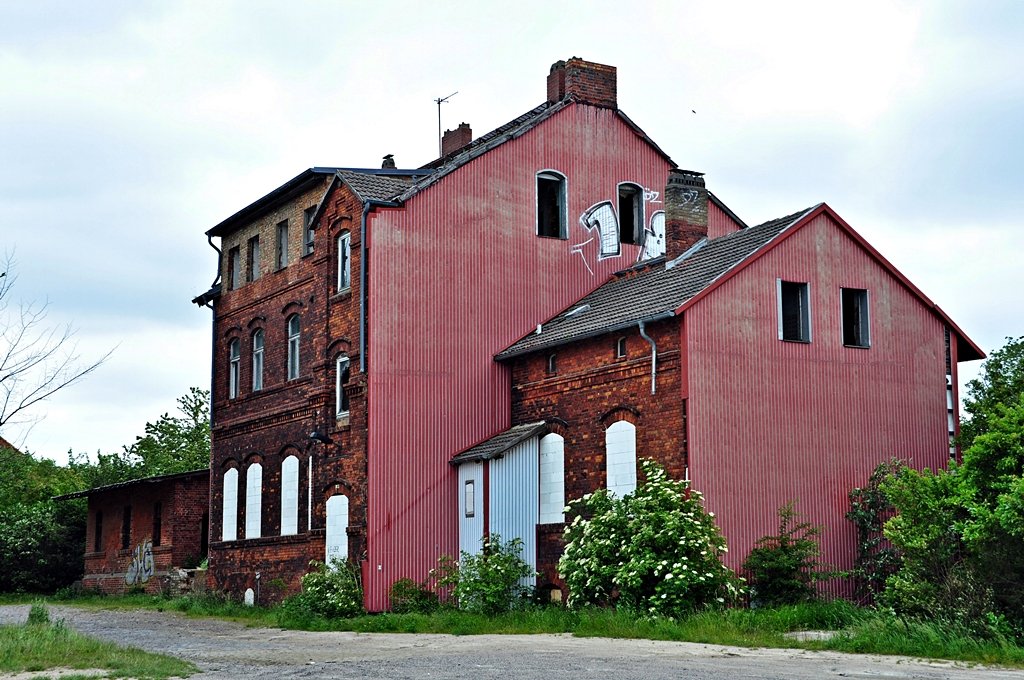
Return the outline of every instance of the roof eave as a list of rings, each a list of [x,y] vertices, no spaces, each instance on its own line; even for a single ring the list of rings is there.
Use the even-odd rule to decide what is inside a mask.
[[[335,169],[315,167],[306,170],[282,185],[248,205],[210,229],[205,233],[209,236],[223,236],[240,226],[266,213],[293,198],[324,176],[336,173]]]
[[[670,309],[653,314],[613,324],[572,336],[511,352],[504,351],[494,355],[494,359],[499,362],[506,361],[547,349],[554,348],[582,340],[590,339],[636,326],[641,322],[650,323],[671,318],[677,313]]]

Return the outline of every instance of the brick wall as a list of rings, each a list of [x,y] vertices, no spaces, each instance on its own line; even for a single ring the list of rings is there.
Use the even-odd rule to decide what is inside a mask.
[[[296,590],[310,559],[325,559],[325,508],[328,497],[341,493],[349,497],[349,556],[360,560],[366,551],[366,378],[359,370],[359,287],[361,202],[343,185],[333,185],[329,177],[314,184],[302,194],[223,239],[223,252],[260,234],[263,273],[259,279],[223,293],[215,303],[214,335],[213,446],[209,508],[211,533],[210,572],[213,586],[238,597],[248,588],[257,589],[256,571],[260,573],[260,599],[269,602]],[[284,460],[293,454],[298,460],[298,535],[281,536],[281,477]],[[246,470],[257,461],[262,467],[261,537],[246,537]],[[227,469],[238,468],[237,540],[223,542],[223,477]],[[349,416],[337,418],[335,364],[339,353],[350,357]],[[299,378],[287,380],[288,317],[299,313],[301,326]],[[264,331],[263,390],[252,391],[252,335],[258,327]],[[315,229],[313,254],[302,256],[303,211],[325,200]],[[237,398],[228,398],[229,342],[237,337],[241,345],[240,388]],[[338,291],[338,236],[349,232],[351,287]],[[276,224],[289,219],[289,265],[274,272]],[[319,443],[308,438],[314,429],[333,438],[334,444]],[[307,516],[312,498],[312,522]]]
[[[617,420],[627,420],[636,426],[637,457],[651,458],[664,465],[672,477],[683,478],[685,465],[678,323],[673,319],[646,326],[646,333],[655,340],[658,351],[655,394],[651,395],[651,348],[635,328],[579,342],[550,351],[544,351],[515,360],[513,366],[513,424],[543,419],[553,424],[551,429],[564,437],[565,473],[565,496],[567,501],[605,487],[605,429]],[[562,549],[561,525],[544,525],[538,528],[538,569],[541,573],[538,583],[562,584],[556,573],[556,565]],[[626,357],[615,356],[619,337],[626,338]],[[548,374],[548,357],[555,354],[556,373]]]

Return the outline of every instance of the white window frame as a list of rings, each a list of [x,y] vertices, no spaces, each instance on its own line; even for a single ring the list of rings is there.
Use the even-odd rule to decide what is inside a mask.
[[[346,355],[340,354],[336,359],[336,417],[340,419],[350,414],[350,404],[345,404],[346,398],[344,392],[344,388],[351,376],[351,361]],[[344,377],[347,370],[348,376]]]
[[[625,358],[627,355],[627,342],[625,336],[620,336],[616,341],[616,358]]]
[[[567,177],[562,173],[551,169],[546,169],[536,173],[535,180],[535,198],[536,236],[543,238],[550,238],[564,240],[568,239],[568,211],[567,207],[568,197]],[[556,206],[559,218],[558,235],[541,234],[541,221],[540,216],[541,194],[541,180],[558,182],[559,193],[556,199]]]
[[[351,285],[351,236],[349,232],[344,232],[337,237],[338,264],[337,283],[337,290],[340,292],[350,289]]]
[[[229,382],[228,399],[235,399],[239,396],[240,378],[240,340],[236,338],[229,342]]]
[[[468,518],[475,517],[475,502],[476,498],[475,489],[475,480],[471,479],[464,482],[464,516]]]
[[[262,465],[258,463],[251,463],[246,470],[245,527],[245,539],[261,538],[262,516]]]
[[[793,342],[806,344],[811,343],[813,338],[812,327],[810,284],[806,282],[785,280],[776,278],[777,302],[778,339],[787,342]],[[801,338],[785,338],[784,320],[783,285],[793,285],[800,286],[800,314]]]
[[[252,392],[262,391],[263,387],[264,353],[265,341],[265,335],[263,329],[257,329],[252,336]]]
[[[300,358],[301,322],[299,314],[293,314],[288,318],[287,323],[288,342],[287,351],[287,374],[288,380],[293,380],[298,378],[300,373]]]

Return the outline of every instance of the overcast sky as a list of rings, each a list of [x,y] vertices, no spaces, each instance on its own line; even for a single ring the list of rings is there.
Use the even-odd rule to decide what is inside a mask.
[[[943,309],[987,352],[1024,331],[1019,225],[1024,205],[1024,2],[805,3],[767,2],[387,2],[53,2],[38,0],[0,7],[0,252],[14,252],[18,266],[14,298],[49,302],[49,322],[75,324],[83,358],[115,352],[95,374],[35,409],[42,418],[28,433],[4,430],[4,436],[34,452],[63,461],[67,452],[117,451],[194,385],[209,387],[211,313],[189,303],[215,279],[216,258],[203,232],[311,165],[379,167],[382,155],[393,153],[400,168],[420,166],[437,155],[437,107],[432,100],[458,91],[441,109],[445,129],[467,121],[479,136],[544,101],[547,70],[554,61],[574,56],[618,67],[619,106],[681,166],[706,173],[708,187],[751,225],[825,200]],[[961,365],[964,377],[974,375],[977,363]]]

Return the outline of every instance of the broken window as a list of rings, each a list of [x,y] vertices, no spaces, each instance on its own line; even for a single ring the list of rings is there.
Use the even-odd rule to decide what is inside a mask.
[[[247,257],[247,271],[246,280],[250,282],[260,279],[260,245],[259,236],[254,236],[248,240]]]
[[[241,272],[240,249],[237,245],[229,249],[228,254],[228,270],[229,286],[231,290],[238,289],[241,285]]]
[[[843,344],[847,346],[865,348],[870,346],[868,302],[868,291],[863,289],[841,288],[842,322]]]
[[[810,342],[809,291],[809,285],[805,282],[793,282],[777,279],[778,291],[779,340],[795,342]]]
[[[276,269],[281,269],[288,265],[288,221],[285,220],[277,224],[276,231]]]
[[[287,361],[287,375],[289,380],[298,378],[299,374],[300,324],[300,319],[298,315],[293,315],[288,319],[287,326],[288,338]]]
[[[350,377],[350,361],[348,357],[344,355],[339,355],[336,360],[336,412],[337,418],[341,418],[349,414],[349,399],[345,389]]]
[[[567,239],[566,186],[566,178],[560,174],[552,171],[545,171],[537,174],[537,235],[541,237]]]
[[[240,363],[240,341],[234,338],[229,345],[229,388],[228,395],[229,399],[237,398],[239,393]]]
[[[644,232],[644,220],[643,191],[641,187],[635,184],[625,183],[618,186],[618,203],[619,235],[620,243],[627,244],[642,245]]]
[[[349,232],[344,232],[337,238],[338,264],[337,289],[339,292],[350,288],[351,284],[350,263],[351,249]]]
[[[314,230],[313,221],[316,211],[316,207],[314,206],[304,210],[303,248],[303,255],[308,255],[313,253],[314,249]]]

